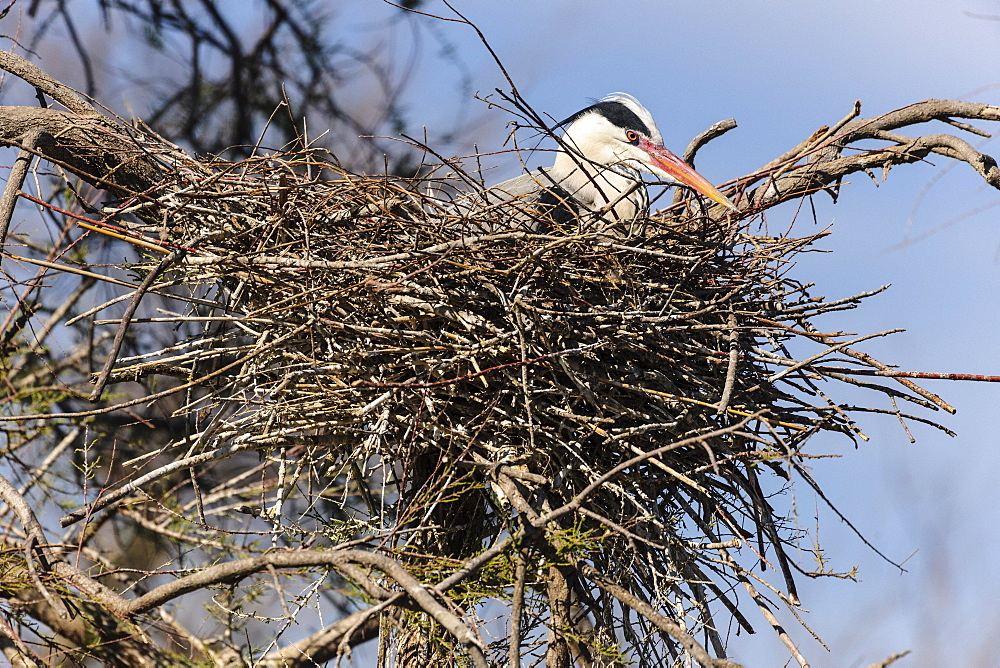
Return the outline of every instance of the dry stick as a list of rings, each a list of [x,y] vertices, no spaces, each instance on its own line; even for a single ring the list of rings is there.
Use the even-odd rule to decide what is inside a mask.
[[[488,51],[510,87],[511,95],[496,89],[502,98],[512,103],[522,113],[517,115],[535,124],[538,129],[556,142],[559,146],[573,161],[582,172],[588,173],[583,163],[582,156],[560,136],[555,133],[548,125],[543,117],[531,107],[520,93],[513,79],[494,49],[478,26],[468,19],[446,0],[443,2],[459,19],[454,19],[420,12],[411,8],[398,6],[416,14],[427,16],[443,21],[463,23],[475,31],[484,48]],[[590,179],[592,185],[600,192],[601,188],[592,175]],[[468,180],[463,171],[459,170],[461,175]],[[389,4],[395,4],[387,0],[383,0]]]
[[[3,252],[2,255],[18,262],[23,262],[42,267],[70,273],[84,277],[107,282],[125,287],[133,287],[133,284],[89,271],[66,265],[15,255],[8,252]]]
[[[84,277],[75,290],[59,306],[54,309],[49,317],[43,324],[28,344],[28,349],[33,353],[37,354],[43,350],[46,341],[54,329],[87,291],[96,284],[96,280],[89,277]],[[7,370],[8,378],[14,378],[22,371],[32,358],[28,355],[23,355],[13,360]],[[26,382],[24,387],[33,387],[34,383]],[[22,301],[26,295],[21,297]],[[28,377],[23,380],[28,381]],[[64,357],[63,362],[67,361]]]
[[[18,195],[25,180],[37,146],[42,133],[38,130],[32,130],[25,134],[23,141],[24,148],[20,150],[19,154],[10,170],[10,174],[0,200],[0,251],[2,251],[8,234],[9,228],[16,206]]]
[[[263,668],[312,667],[323,664],[339,655],[347,654],[347,650],[341,651],[341,645],[358,644],[376,637],[379,631],[379,622],[377,617],[370,613],[371,607],[342,618],[332,624],[309,636],[292,644],[273,651],[256,660],[254,665]],[[382,610],[385,602],[374,606]],[[398,601],[403,597],[399,595],[392,600]],[[359,636],[354,640],[355,635]]]
[[[911,402],[919,406],[934,410],[934,404],[919,397],[882,384],[870,383],[853,376],[859,375],[893,377],[912,377],[934,379],[961,380],[1000,382],[1000,376],[978,376],[966,374],[941,374],[917,372],[894,371],[884,372],[872,369],[854,369],[850,368],[814,365],[807,371],[816,373],[816,378],[824,377],[876,391]],[[784,366],[791,366],[798,363],[793,360],[772,355],[765,350],[753,349],[759,355],[751,359],[759,362]],[[828,403],[829,407],[850,422],[850,418],[828,397],[814,386],[812,389]],[[935,423],[926,422],[946,431],[944,427]],[[714,355],[721,357],[724,353],[712,351]],[[858,407],[853,407],[852,410],[868,410]],[[923,418],[907,416],[917,420],[926,420]],[[851,428],[860,435],[860,430]]]
[[[786,460],[824,502],[829,509],[836,514],[839,519],[870,549],[887,563],[904,572],[902,565],[895,562],[882,552],[871,542],[867,539],[860,529],[855,526],[835,505],[820,487],[818,483],[812,477],[807,468],[790,458]]]
[[[929,135],[914,139],[906,138],[906,143],[875,149],[854,155],[809,163],[792,168],[777,181],[754,190],[754,205],[757,210],[762,211],[781,203],[832,187],[844,177],[857,172],[924,160],[929,153],[936,153],[951,159],[965,162],[978,172],[989,185],[1000,190],[1000,170],[990,157],[978,152],[966,142],[950,135]],[[882,138],[877,136],[861,136],[857,140]]]
[[[0,620],[0,635],[7,639],[14,647],[14,650],[7,644],[0,641],[0,645],[4,654],[8,659],[12,668],[39,668],[44,665],[40,656],[29,648],[20,637],[9,625],[5,620]]]
[[[949,380],[983,382],[1000,382],[1000,376],[993,375],[954,373],[918,372],[889,369],[853,369],[844,367],[814,366],[813,369],[850,375],[862,375],[895,378],[909,378],[939,380]]]
[[[85,276],[70,296],[53,310],[50,316],[44,323],[30,344],[30,349],[36,353],[41,350],[46,340],[54,329],[63,319],[71,309],[75,307],[78,302],[87,291],[97,283],[96,279]]]
[[[94,389],[89,398],[93,402],[99,400],[104,390],[117,359],[132,317],[137,309],[143,296],[159,275],[171,264],[181,257],[184,251],[180,250],[175,250],[161,260],[146,276],[136,290],[131,302],[126,309],[123,315],[104,366],[98,378]]]
[[[718,405],[717,414],[724,414],[726,411],[730,402],[735,384],[739,354],[739,336],[737,328],[736,317],[734,313],[730,313],[727,320],[727,326],[730,330],[727,336],[730,346],[728,364],[723,393]]]
[[[916,443],[916,439],[912,434],[907,425],[904,416],[899,409],[895,397],[890,396],[890,402],[892,407],[892,411],[896,416],[900,424],[911,443]]]
[[[127,485],[96,500],[89,506],[75,511],[60,519],[60,526],[65,527],[85,518],[97,510],[103,508],[135,490],[145,483],[162,477],[176,470],[217,459],[260,446],[256,441],[248,441],[228,446],[175,461],[133,481]],[[204,376],[176,387],[120,404],[79,414],[58,414],[27,416],[12,416],[10,420],[38,419],[59,417],[93,415],[110,412],[139,403],[151,402],[168,395],[189,389],[248,361],[266,350],[279,344],[303,331],[306,326],[300,326],[291,332],[263,347]]]
[[[599,588],[642,615],[660,630],[673,638],[684,647],[685,651],[703,666],[718,668],[740,668],[740,664],[723,659],[714,658],[679,624],[659,614],[652,605],[636,596],[623,587],[609,581],[604,574],[585,562],[576,562],[575,567]]]
[[[170,388],[154,394],[143,396],[124,402],[93,410],[68,413],[37,414],[0,416],[0,422],[20,422],[47,419],[65,419],[85,417],[109,413],[142,403],[149,403],[170,395],[183,391],[212,379],[243,363],[247,362],[254,357],[296,335],[306,329],[306,325],[301,325],[294,330],[278,338],[262,348],[252,351],[248,355],[212,372],[178,386]],[[85,515],[81,515],[72,521],[80,520]],[[65,521],[74,514],[65,517],[60,521]]]
[[[186,263],[195,266],[206,265],[215,266],[222,262],[231,262],[237,264],[253,264],[302,269],[323,269],[330,270],[378,268],[382,265],[402,263],[406,261],[424,258],[428,256],[447,253],[459,249],[472,248],[483,242],[494,242],[506,240],[545,240],[566,243],[566,238],[521,231],[465,237],[440,243],[413,251],[396,253],[389,255],[376,255],[368,259],[345,261],[312,260],[294,257],[248,253],[236,254],[229,256],[205,256],[188,258]],[[578,235],[583,239],[589,235]]]
[[[362,384],[369,387],[384,388],[412,388],[425,389],[455,384],[466,381],[507,368],[522,367],[566,355],[588,351],[606,345],[605,340],[573,348],[549,353],[533,358],[498,365],[459,377],[433,382],[394,382],[390,383],[380,382],[365,382]]]
[[[653,449],[619,464],[600,476],[563,505],[549,512],[531,523],[538,527],[542,527],[549,522],[577,509],[589,495],[622,472],[644,461],[651,460],[678,448],[707,442],[718,437],[735,433],[753,419],[760,418],[759,414],[747,416],[739,422],[729,426],[695,436],[680,440],[658,448]]]
[[[922,388],[904,377],[894,376],[888,377],[895,377],[900,384],[952,414],[957,410],[937,395]],[[839,349],[845,354],[884,372],[893,372],[888,366],[865,353],[844,347]],[[819,332],[808,322],[803,322],[802,324],[807,336],[821,341],[827,345],[834,346],[829,337]]]
[[[123,614],[130,602],[122,596],[68,563],[58,558],[43,544],[44,532],[33,511],[23,496],[4,478],[0,475],[0,496],[16,514],[29,538],[26,544],[26,551],[30,553],[38,541],[38,552],[45,561],[46,568],[67,583],[73,586],[109,611]],[[51,597],[45,588],[41,587],[41,594],[62,620],[70,620],[71,616],[62,601]],[[38,581],[35,586],[41,586]]]
[[[735,119],[731,118],[715,123],[692,139],[681,158],[692,167],[694,167],[694,159],[697,152],[710,141],[737,127]],[[683,198],[687,191],[685,188],[676,188],[673,198],[672,205],[678,204]]]
[[[741,611],[735,601],[729,598],[730,589],[727,585],[727,591],[723,591],[717,584],[704,575],[696,575],[694,579],[709,588],[726,608],[741,628],[751,634],[756,634],[754,627]],[[675,495],[674,498],[699,527],[716,548],[724,552],[726,548],[725,543],[731,541],[722,541],[709,524],[709,520],[714,524],[714,520],[703,516],[694,510],[688,501],[681,495]],[[701,568],[689,563],[687,568],[692,569],[698,574],[704,574]],[[736,548],[746,544],[741,538],[736,538],[737,543]],[[715,561],[702,554],[701,558],[706,558],[710,561]],[[741,536],[742,532],[737,532],[736,536]]]
[[[355,564],[365,565],[382,571],[398,583],[415,603],[465,645],[477,667],[487,667],[482,640],[466,625],[434,598],[433,593],[391,558],[362,551],[335,551],[281,552],[219,564],[161,586],[134,600],[124,598],[62,561],[52,561],[52,570],[86,593],[98,600],[110,611],[121,616],[131,616],[141,614],[183,595],[216,584],[242,578],[271,567],[297,568],[311,566],[327,566],[358,574]],[[0,475],[0,497],[15,511],[29,535],[43,538],[42,529],[26,500]],[[42,589],[42,595],[58,610],[65,611]],[[391,594],[391,600],[398,600],[403,594]]]
[[[350,651],[350,641],[359,630],[374,619],[378,619],[381,628],[381,616],[383,612],[392,606],[402,601],[404,597],[402,593],[398,593],[393,597],[352,615],[348,618],[353,620],[352,625],[345,630],[338,644],[336,652],[337,657],[348,655]],[[380,635],[380,644],[385,639]],[[309,663],[310,668],[315,664]],[[281,668],[285,668],[283,663]]]
[[[892,654],[884,660],[877,663],[870,664],[867,668],[887,668],[899,660],[905,657],[911,653],[911,650],[907,650],[902,652]]]
[[[88,230],[125,241],[131,244],[143,247],[150,250],[166,254],[170,252],[170,248],[180,248],[185,250],[197,252],[197,249],[170,243],[168,247],[164,246],[169,242],[159,242],[155,243],[136,232],[109,223],[104,220],[96,220],[80,215],[22,191],[17,194],[32,202],[76,221],[78,225]]]
[[[512,601],[510,627],[510,634],[509,657],[510,668],[520,668],[521,664],[520,647],[521,622],[524,600],[524,591],[526,583],[528,555],[527,549],[522,548],[516,555],[515,580]]]
[[[757,207],[762,210],[793,197],[798,197],[833,184],[852,172],[921,160],[930,151],[970,164],[991,186],[1000,188],[1000,172],[992,158],[980,153],[965,141],[950,135],[931,135],[914,139],[898,136],[894,139],[889,130],[934,120],[949,121],[956,117],[1000,121],[1000,108],[985,104],[934,99],[921,102],[875,117],[851,120],[843,125],[842,131],[835,134],[828,132],[818,138],[812,138],[743,179],[744,187],[770,175],[770,169],[783,160],[793,158],[795,150],[802,149],[799,157],[837,145],[833,157],[815,160],[803,165],[785,164],[782,191],[764,193],[763,188],[774,188],[775,182],[773,176],[770,185],[761,186],[756,192]],[[865,139],[880,139],[899,142],[898,146],[871,150],[847,157],[838,157],[844,145]]]
[[[781,540],[773,522],[765,520],[761,522],[755,521],[759,528],[761,524],[771,541],[787,591],[788,598],[793,605],[799,605],[800,601],[787,557],[782,546]],[[750,484],[752,493],[751,497],[757,507],[761,517],[765,516],[769,518],[775,516],[774,510],[768,502],[760,485],[756,469],[752,466],[747,466],[745,475]],[[763,552],[763,545],[760,546]]]
[[[955,117],[993,121],[1000,121],[1000,107],[983,103],[940,99],[927,99],[872,118],[858,119],[850,123],[838,141],[851,142],[862,136],[869,136],[871,132],[881,130],[891,130],[935,120],[953,119]]]
[[[85,518],[117,501],[140,488],[143,484],[163,477],[173,472],[233,455],[251,449],[260,447],[260,444],[252,440],[248,440],[242,443],[238,443],[174,461],[147,474],[113,491],[103,495],[88,506],[75,511],[60,519],[60,526],[65,527]]]
[[[607,379],[602,379],[602,382],[617,387],[642,393],[674,400],[679,402],[688,403],[701,406],[708,408],[716,408],[718,405],[679,395],[660,391],[645,387],[621,383]],[[802,432],[808,431],[808,426],[782,421],[776,421],[773,423]],[[731,408],[727,408],[726,412],[730,414],[746,418],[751,417],[752,414],[744,411]]]
[[[717,122],[699,134],[690,142],[683,155],[683,160],[694,168],[694,159],[697,152],[710,141],[737,127],[735,119],[732,118]]]
[[[133,289],[134,284],[71,266],[15,255],[5,251],[2,255],[17,261],[65,272]],[[162,288],[180,284],[178,281],[170,281],[147,291],[169,298],[218,309],[219,303],[207,300],[162,292]],[[90,314],[89,312],[71,319],[67,324],[71,324]],[[110,305],[125,298],[124,296],[120,299],[110,301],[105,305]],[[96,312],[92,308],[91,312]]]
[[[758,175],[762,179],[765,172],[782,166],[789,161],[793,163],[807,153],[822,148],[845,126],[848,122],[852,121],[860,115],[861,107],[861,100],[856,100],[851,111],[836,124],[818,136],[819,131],[815,132],[808,138],[751,173],[752,177]],[[758,179],[752,179],[744,182],[743,187],[746,187]]]
[[[902,329],[891,329],[883,331],[864,335],[845,341],[833,343],[833,336],[816,333],[815,335],[806,333],[806,335],[814,338],[822,336],[822,341],[828,348],[807,358],[793,363],[780,371],[768,377],[765,382],[772,384],[784,377],[794,372],[807,367],[813,362],[833,353],[843,350],[848,346],[863,342],[871,339],[883,337],[902,332]],[[750,388],[747,392],[753,392],[762,386],[758,384]],[[783,325],[778,325],[789,331],[796,331],[791,328]]]
[[[782,642],[786,646],[801,668],[809,668],[809,664],[800,652],[793,641],[768,606],[766,601],[757,590],[746,576],[742,572],[738,572],[737,577],[756,604],[763,615]]]

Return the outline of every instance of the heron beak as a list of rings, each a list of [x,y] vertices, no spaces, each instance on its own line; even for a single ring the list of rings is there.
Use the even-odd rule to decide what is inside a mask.
[[[671,178],[693,189],[714,201],[731,209],[736,209],[735,205],[707,180],[686,163],[666,148],[649,142],[641,147],[649,154],[652,166],[656,167]]]

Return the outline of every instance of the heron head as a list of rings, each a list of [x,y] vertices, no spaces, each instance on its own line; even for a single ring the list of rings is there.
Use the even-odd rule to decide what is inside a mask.
[[[581,159],[593,165],[614,169],[621,167],[649,173],[665,181],[683,184],[727,207],[734,208],[733,204],[705,178],[663,146],[661,135],[650,113],[631,95],[615,93],[578,112],[559,125],[566,127],[563,139],[565,149],[573,151]]]

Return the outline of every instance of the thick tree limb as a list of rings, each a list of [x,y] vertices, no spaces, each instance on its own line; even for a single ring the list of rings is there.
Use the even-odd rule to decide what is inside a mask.
[[[130,195],[147,190],[160,181],[160,171],[155,161],[129,138],[124,127],[117,127],[102,116],[78,116],[54,109],[0,106],[0,145],[14,146],[36,154],[68,170],[96,187],[110,190],[121,196]],[[21,144],[22,138],[33,132],[39,133],[38,147],[34,152]]]
[[[128,601],[59,557],[45,542],[43,529],[29,504],[6,479],[0,476],[0,496],[20,521],[28,537],[26,544],[26,565],[33,574],[36,556],[41,566],[60,580],[77,588],[88,596],[90,600],[82,600],[51,591],[38,576],[34,577],[35,588],[16,588],[4,596],[11,604],[14,611],[26,612],[95,657],[108,666],[165,668],[177,664],[177,658],[149,641],[145,634],[122,618],[121,610],[128,605]],[[71,605],[75,614],[67,612]]]
[[[43,544],[44,538],[42,527],[24,499],[4,478],[0,477],[0,496],[14,512],[43,555],[48,569],[61,579],[77,588],[93,600],[88,605],[98,604],[94,619],[99,619],[106,609],[120,619],[137,616],[186,594],[219,584],[234,582],[271,568],[331,567],[356,580],[373,595],[380,598],[392,598],[398,595],[377,585],[356,566],[364,566],[380,570],[400,585],[418,609],[429,614],[467,648],[477,666],[486,666],[484,642],[472,629],[438,601],[432,590],[423,585],[392,558],[359,550],[288,552],[276,552],[257,557],[226,562],[209,567],[161,586],[136,599],[125,599],[63,560]],[[65,605],[39,584],[44,602],[36,600],[30,589],[21,590],[18,597],[31,608],[33,615],[69,637],[85,639],[89,632],[82,619],[67,614]],[[352,618],[351,626],[337,625],[283,653],[280,658],[291,658],[295,655],[325,646],[328,652],[334,639],[339,640],[355,624]],[[145,650],[138,650],[144,661],[125,665],[170,665],[147,662],[153,654]]]
[[[68,169],[96,187],[116,191],[120,194],[142,191],[159,181],[159,171],[154,162],[129,137],[126,127],[105,117],[73,89],[57,81],[28,60],[11,52],[0,51],[0,68],[18,77],[51,97],[65,108],[67,112],[46,108],[16,107],[0,107],[0,144],[16,146],[32,132],[38,143],[38,154]],[[20,146],[24,150],[34,153],[34,147]]]
[[[99,115],[99,111],[83,98],[77,91],[53,78],[30,61],[14,53],[7,51],[0,51],[0,68],[14,75],[50,96],[70,112],[77,115]]]
[[[955,118],[991,121],[1000,121],[1000,107],[980,103],[946,100],[930,99],[879,116],[842,121],[842,127],[836,132],[825,131],[811,138],[754,173],[740,180],[742,190],[765,177],[769,181],[749,194],[741,205],[754,210],[761,210],[836,185],[846,176],[853,173],[920,161],[934,153],[969,164],[994,188],[1000,189],[1000,170],[993,158],[976,150],[971,144],[954,135],[935,134],[912,138],[892,132],[897,129],[936,120],[953,124]],[[842,152],[864,139],[891,142],[892,146],[865,150],[857,154],[844,156]],[[807,158],[806,163],[792,166],[794,161]]]
[[[407,572],[399,562],[389,557],[359,550],[318,550],[299,552],[276,552],[256,557],[220,563],[156,588],[152,591],[124,605],[123,614],[132,615],[143,613],[178,597],[217,584],[236,581],[269,568],[331,567],[348,574],[359,575],[351,567],[357,565],[375,568],[386,574],[398,584],[421,610],[430,615],[461,643],[466,646],[476,666],[486,666],[484,643],[472,629],[438,601],[432,591]],[[379,593],[378,588],[368,587],[370,593]],[[394,596],[395,592],[384,592],[388,596]]]

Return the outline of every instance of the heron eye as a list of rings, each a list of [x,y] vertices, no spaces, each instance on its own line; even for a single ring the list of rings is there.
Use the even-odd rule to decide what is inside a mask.
[[[626,137],[627,141],[631,144],[639,144],[639,135],[635,131],[629,130],[626,133]]]

